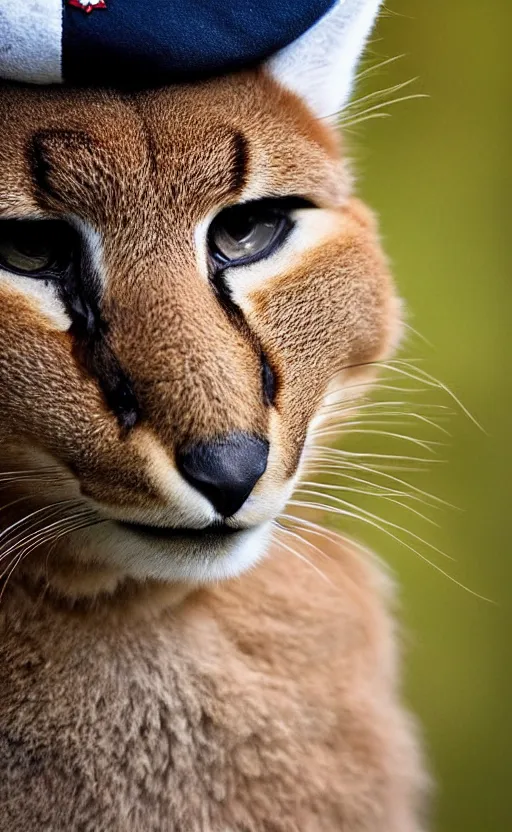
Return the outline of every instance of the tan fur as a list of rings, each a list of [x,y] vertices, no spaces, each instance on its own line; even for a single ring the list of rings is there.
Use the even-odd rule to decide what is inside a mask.
[[[54,216],[81,222],[101,238],[102,312],[109,325],[109,344],[133,383],[144,416],[131,432],[122,431],[78,352],[71,332],[60,329],[23,288],[0,278],[0,471],[58,465],[58,475],[11,482],[3,492],[2,528],[59,500],[77,497],[102,523],[32,548],[20,564],[7,555],[1,604],[0,830],[99,832],[419,832],[424,779],[411,723],[399,704],[395,638],[387,609],[387,591],[379,569],[338,541],[322,542],[321,575],[275,540],[263,564],[221,587],[197,585],[238,573],[260,557],[253,532],[243,532],[243,565],[231,551],[140,538],[115,522],[118,518],[164,526],[208,525],[206,502],[181,481],[173,460],[177,446],[240,430],[267,436],[271,448],[268,468],[232,525],[263,530],[284,505],[297,473],[309,426],[334,378],[341,384],[390,351],[398,333],[397,304],[372,215],[353,195],[336,136],[260,70],[206,83],[135,94],[5,87],[0,89],[0,217]],[[235,320],[219,302],[207,278],[198,229],[226,204],[267,196],[303,196],[318,206],[282,255],[229,277],[244,317]],[[261,393],[260,347],[264,349],[279,382],[275,406],[268,408]],[[244,181],[236,183],[235,135],[243,134],[249,164]],[[309,561],[317,559],[312,540],[292,545]],[[36,150],[46,186],[41,191],[33,177]],[[183,578],[187,563],[195,578]]]

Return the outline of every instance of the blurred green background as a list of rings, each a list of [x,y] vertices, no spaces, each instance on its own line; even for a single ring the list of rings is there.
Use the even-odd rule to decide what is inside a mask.
[[[449,2],[442,0],[390,0],[374,34],[364,68],[400,54],[404,57],[362,77],[357,96],[415,78],[411,86],[387,98],[422,92],[430,97],[382,107],[392,117],[361,122],[346,133],[362,194],[380,215],[382,233],[400,292],[409,308],[409,321],[432,345],[412,335],[402,349],[404,358],[422,358],[420,366],[447,384],[485,428],[484,434],[459,410],[443,425],[451,432],[448,447],[439,449],[436,457],[447,461],[433,464],[426,473],[398,474],[463,509],[428,512],[441,526],[434,527],[388,502],[358,495],[356,503],[408,528],[455,558],[453,562],[402,534],[415,547],[464,585],[496,602],[491,604],[470,594],[385,535],[371,528],[345,522],[341,525],[370,545],[394,567],[400,586],[401,615],[405,623],[406,697],[423,724],[427,750],[437,785],[434,828],[440,832],[507,832],[512,829],[512,616],[512,561],[509,543],[509,515],[512,444],[509,428],[512,406],[510,321],[512,314],[512,118],[512,0]],[[390,452],[389,438],[354,434],[338,446],[360,451]],[[447,394],[431,388],[426,393],[408,395],[412,402],[451,404]],[[400,453],[422,453],[422,449],[402,443]],[[446,439],[429,428],[429,438]]]

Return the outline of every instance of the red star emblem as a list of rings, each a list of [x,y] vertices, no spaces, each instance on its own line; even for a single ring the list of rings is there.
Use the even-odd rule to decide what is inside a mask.
[[[101,9],[106,9],[107,7],[105,0],[67,0],[67,5],[80,9],[87,14],[88,14],[94,10]]]

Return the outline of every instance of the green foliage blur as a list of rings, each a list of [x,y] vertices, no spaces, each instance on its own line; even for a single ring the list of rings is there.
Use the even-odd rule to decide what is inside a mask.
[[[401,353],[450,387],[486,430],[482,433],[456,405],[453,417],[438,422],[452,434],[449,438],[429,426],[394,428],[393,419],[381,429],[448,442],[446,447],[436,447],[428,472],[397,474],[460,508],[425,511],[439,526],[429,524],[389,500],[352,494],[348,499],[392,522],[399,523],[452,557],[453,561],[406,534],[387,527],[467,588],[492,600],[492,604],[471,594],[386,534],[368,525],[332,517],[328,522],[359,537],[392,565],[399,585],[399,612],[404,623],[405,683],[407,700],[422,722],[432,771],[437,783],[433,828],[441,832],[507,832],[512,829],[512,718],[508,710],[512,697],[512,564],[508,515],[512,461],[510,427],[511,397],[512,230],[511,226],[512,140],[512,0],[449,2],[442,0],[390,0],[374,34],[363,70],[395,55],[403,57],[362,77],[355,97],[414,78],[410,86],[386,96],[392,98],[420,92],[429,96],[382,107],[392,117],[370,119],[348,128],[346,135],[362,195],[379,213],[383,238],[401,296],[405,299],[409,323],[430,342],[430,346],[409,330]],[[351,434],[338,447],[365,452],[430,456],[423,448],[401,439],[399,445],[378,434]],[[433,403],[453,406],[447,393],[428,386],[425,392],[407,394],[412,407]],[[380,397],[404,399],[400,394],[382,390]],[[379,102],[370,98],[365,103],[369,108]]]

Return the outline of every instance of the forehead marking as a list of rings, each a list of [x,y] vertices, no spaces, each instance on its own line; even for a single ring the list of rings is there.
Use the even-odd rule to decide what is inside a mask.
[[[232,180],[231,188],[238,194],[245,188],[248,174],[248,163],[249,159],[248,144],[247,140],[241,131],[233,131],[233,157]]]
[[[51,182],[53,163],[53,158],[61,154],[66,155],[66,151],[72,151],[79,157],[86,154],[90,157],[94,155],[96,149],[94,141],[87,132],[80,130],[57,130],[42,130],[35,133],[28,142],[27,152],[29,167],[36,201],[42,208],[47,208],[48,198],[60,200],[60,196]]]

